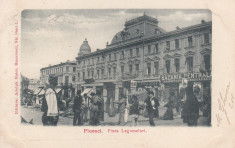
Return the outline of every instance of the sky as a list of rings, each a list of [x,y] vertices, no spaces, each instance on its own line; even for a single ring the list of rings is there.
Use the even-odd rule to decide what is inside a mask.
[[[178,26],[182,28],[200,23],[203,18],[206,21],[212,21],[211,11],[207,10],[196,9],[191,10],[187,9],[162,9],[164,10],[156,9],[79,9],[61,10],[50,9],[46,10],[26,10],[22,11],[21,20],[21,73],[25,76],[31,79],[40,79],[40,69],[49,66],[49,64],[54,65],[68,60],[73,61],[77,55],[80,47],[85,39],[87,39],[92,51],[96,51],[96,49],[104,49],[108,41],[110,43],[115,34],[122,30],[123,30],[125,21],[141,16],[145,13],[145,14],[158,19],[159,23],[158,26],[168,31],[172,31]]]

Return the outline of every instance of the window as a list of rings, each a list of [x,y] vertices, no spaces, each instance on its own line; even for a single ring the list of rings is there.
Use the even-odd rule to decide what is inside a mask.
[[[109,61],[111,61],[111,54],[109,54]]]
[[[102,56],[102,60],[104,63],[105,60],[105,56]]]
[[[73,72],[76,72],[76,67],[73,67]]]
[[[170,41],[166,41],[166,50],[169,51],[170,49]]]
[[[83,64],[85,67],[85,61],[84,59]]]
[[[209,44],[209,33],[204,33],[204,44]]]
[[[116,60],[116,53],[114,53],[114,60]]]
[[[151,54],[151,45],[148,45],[148,54]]]
[[[66,72],[69,72],[69,67],[66,67]]]
[[[189,36],[188,39],[188,47],[192,47],[193,43],[192,36]]]
[[[99,80],[99,70],[97,70],[97,77]]]
[[[75,80],[75,76],[72,76],[72,80],[74,83]]]
[[[136,55],[139,56],[139,48],[136,48]]]
[[[121,71],[123,75],[124,72],[124,66],[121,66]]]
[[[79,67],[81,63],[79,60],[78,63]]]
[[[210,66],[211,60],[210,55],[204,55],[204,59],[205,69],[206,71],[210,71]]]
[[[88,59],[88,65],[90,65],[90,59]]]
[[[134,50],[130,49],[130,57],[134,56],[133,55],[133,51]]]
[[[113,67],[113,74],[115,78],[116,75],[116,67]]]
[[[180,67],[180,59],[175,59],[174,61],[175,65],[175,69],[178,74]]]
[[[147,74],[150,75],[151,75],[151,63],[147,63]]]
[[[166,60],[166,71],[169,75],[170,71],[170,60]]]
[[[188,72],[193,72],[193,57],[188,57],[186,58],[187,68]]]
[[[101,72],[102,75],[104,75],[104,69],[102,69]]]
[[[158,51],[159,49],[158,44],[155,44],[155,53],[156,53],[160,52]]]
[[[121,54],[121,59],[124,59],[124,51],[122,51]]]
[[[94,65],[94,59],[92,59],[92,65]]]
[[[129,65],[129,73],[132,74],[132,65]]]
[[[139,64],[135,64],[136,73],[140,72],[139,71]]]
[[[97,63],[99,63],[99,57],[97,57]]]
[[[176,39],[175,42],[175,49],[179,49],[179,39]]]
[[[78,73],[78,81],[80,78],[80,73]]]
[[[94,71],[92,71],[91,73],[92,79],[94,76]]]
[[[156,76],[159,72],[159,62],[157,61],[155,62],[154,63],[154,72]]]
[[[90,76],[90,71],[88,71],[88,79]]]
[[[85,72],[83,72],[83,81],[85,78]]]
[[[108,76],[111,76],[111,68],[108,68]]]

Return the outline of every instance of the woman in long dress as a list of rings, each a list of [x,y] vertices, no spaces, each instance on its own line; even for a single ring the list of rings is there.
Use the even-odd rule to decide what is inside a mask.
[[[197,126],[197,121],[199,117],[199,104],[197,99],[195,95],[194,96],[193,87],[188,86],[186,89],[186,100],[184,104],[183,105],[182,116],[183,122],[188,124],[188,126]]]
[[[164,106],[168,108],[167,109],[163,116],[163,120],[173,120],[173,111],[174,101],[175,99],[174,92],[171,92],[170,95],[171,96],[167,99],[169,100],[167,104]]]

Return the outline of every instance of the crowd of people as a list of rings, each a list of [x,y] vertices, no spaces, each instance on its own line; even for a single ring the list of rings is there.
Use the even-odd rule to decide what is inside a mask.
[[[168,102],[163,106],[167,108],[165,112],[160,118],[158,109],[160,105],[159,98],[155,97],[154,92],[147,89],[147,96],[144,100],[144,105],[140,104],[138,97],[134,95],[127,99],[127,97],[123,95],[120,96],[119,100],[112,103],[116,104],[117,109],[114,113],[114,116],[118,113],[119,115],[118,119],[117,124],[122,126],[126,124],[128,119],[128,115],[131,117],[133,126],[137,126],[140,113],[145,117],[148,117],[150,126],[155,126],[154,118],[158,118],[160,120],[174,120],[174,115],[173,111],[175,107],[177,112],[181,114],[182,121],[189,126],[197,126],[197,122],[199,117],[199,111],[202,107],[203,116],[210,118],[211,114],[211,102],[210,89],[206,88],[204,95],[204,102],[200,102],[199,103],[194,91],[193,86],[188,86],[185,90],[186,93],[185,98],[181,98],[175,95],[174,91],[170,91]],[[105,115],[104,106],[105,103],[103,98],[99,95],[93,92],[88,95],[86,94],[81,95],[81,90],[78,90],[74,98],[73,103],[72,111],[73,111],[73,126],[82,125],[87,122],[89,125],[96,126],[104,124],[104,113]],[[44,113],[43,112],[42,121],[43,125],[52,125],[56,126],[59,118],[59,102],[55,90],[55,85],[52,80],[51,82],[47,87],[45,94],[42,100],[42,105],[41,109]],[[108,111],[113,112],[112,108],[107,108],[106,112]],[[210,125],[210,120],[207,124]],[[113,115],[109,114],[111,118]],[[115,105],[112,105],[114,109]]]

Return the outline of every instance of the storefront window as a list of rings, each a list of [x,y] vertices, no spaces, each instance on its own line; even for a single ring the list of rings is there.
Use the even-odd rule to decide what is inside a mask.
[[[170,60],[166,60],[166,71],[169,75],[170,71]]]

